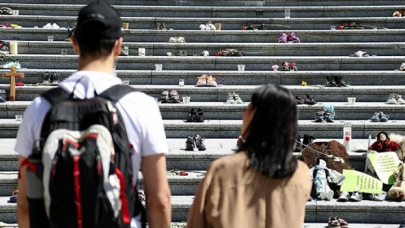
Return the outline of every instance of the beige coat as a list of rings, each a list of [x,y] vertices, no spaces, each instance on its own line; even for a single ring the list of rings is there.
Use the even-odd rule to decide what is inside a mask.
[[[238,153],[233,155],[227,156],[214,161],[208,170],[205,177],[200,184],[197,192],[188,218],[187,227],[190,228],[301,228],[303,224],[305,215],[305,207],[311,190],[312,184],[309,175],[309,170],[306,164],[300,161],[298,163],[298,168],[292,177],[283,179],[275,179],[264,176],[253,170],[248,168],[248,160],[245,153]]]

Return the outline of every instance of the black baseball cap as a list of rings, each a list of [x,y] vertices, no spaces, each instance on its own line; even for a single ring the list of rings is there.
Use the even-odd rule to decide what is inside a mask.
[[[80,10],[77,21],[75,33],[75,36],[79,38],[81,36],[86,36],[87,40],[90,36],[97,36],[94,38],[103,39],[117,39],[121,37],[121,27],[122,23],[119,14],[115,8],[106,3],[100,0],[91,2]],[[97,29],[97,31],[93,30]]]

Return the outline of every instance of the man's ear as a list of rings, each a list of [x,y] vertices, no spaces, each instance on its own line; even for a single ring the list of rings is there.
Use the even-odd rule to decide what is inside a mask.
[[[73,36],[72,39],[72,44],[74,52],[76,55],[80,55],[80,51],[78,43],[77,38]]]
[[[123,38],[121,37],[117,40],[116,40],[113,50],[114,57],[115,56],[119,56],[121,53],[121,47],[123,42]]]

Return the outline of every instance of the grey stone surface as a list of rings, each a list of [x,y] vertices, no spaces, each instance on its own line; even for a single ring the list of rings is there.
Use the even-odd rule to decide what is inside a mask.
[[[288,28],[275,30],[260,31],[244,30],[232,30],[210,31],[188,30],[168,30],[164,31],[135,29],[123,30],[123,34],[125,41],[132,42],[168,42],[170,37],[183,36],[187,42],[229,42],[266,43],[274,43],[277,39],[279,33],[283,32],[287,33],[292,32],[296,32],[296,36],[300,37],[302,43],[337,42],[403,42],[402,38],[405,33],[405,29],[381,29],[375,30],[371,29],[355,30],[339,30],[331,31],[329,26],[329,30],[303,30],[298,32]],[[64,41],[67,35],[66,29],[58,29],[28,28],[16,29],[0,28],[3,40],[47,41],[49,35],[54,35],[54,41]]]
[[[234,43],[230,44],[224,43],[160,43],[124,42],[124,45],[129,47],[131,56],[138,56],[138,48],[146,48],[146,55],[151,56],[167,56],[167,52],[177,53],[181,50],[186,50],[188,55],[201,54],[202,50],[208,50],[211,55],[215,55],[219,50],[229,48],[235,48],[245,56],[282,56],[286,55],[291,56],[347,56],[357,50],[366,51],[372,55],[378,53],[379,56],[396,56],[405,54],[404,48],[405,43],[394,42],[390,43],[312,43],[291,43],[287,44],[275,43]],[[57,41],[52,42],[44,41],[18,41],[19,54],[30,54],[39,55],[37,54],[58,55],[61,53],[61,49],[67,49],[69,55],[74,55],[71,42]]]

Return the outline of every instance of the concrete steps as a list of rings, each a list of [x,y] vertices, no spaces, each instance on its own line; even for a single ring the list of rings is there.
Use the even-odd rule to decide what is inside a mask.
[[[323,17],[307,18],[226,18],[188,18],[184,21],[184,17],[125,17],[121,18],[123,22],[129,22],[130,29],[152,29],[156,22],[165,22],[167,27],[176,30],[199,30],[199,24],[205,24],[209,21],[216,23],[222,23],[222,30],[239,30],[247,24],[254,22],[264,23],[269,25],[269,29],[273,29],[286,28],[296,30],[315,30],[330,29],[332,24],[338,26],[345,22],[351,22],[355,21],[360,23],[368,28],[375,28],[402,29],[405,18],[392,17],[392,13],[384,17],[349,17],[327,18]],[[12,16],[2,15],[0,18],[0,23],[6,23],[12,21],[24,27],[32,27],[36,26],[41,27],[49,23],[56,23],[62,27],[72,27],[77,19],[77,16],[47,16],[25,15]]]
[[[318,223],[320,222],[325,223],[329,217],[336,216],[342,217],[347,221],[353,223],[373,223],[398,224],[402,219],[404,206],[400,203],[389,201],[379,202],[364,200],[361,202],[352,202],[340,203],[335,200],[330,201],[312,201],[307,203],[305,221],[308,223]],[[177,222],[186,221],[189,209],[193,201],[194,196],[172,196],[171,200],[172,204],[172,217],[173,222]],[[7,203],[9,197],[0,197],[0,217],[7,223],[16,223],[16,204]]]
[[[379,85],[383,86],[388,85],[394,85],[396,86],[405,84],[404,72],[388,70],[389,71],[300,71],[296,72],[282,71],[244,71],[242,72],[233,70],[231,71],[207,70],[192,70],[188,71],[180,70],[164,70],[160,71],[148,70],[116,70],[117,75],[124,80],[129,80],[131,85],[164,85],[171,86],[178,85],[180,79],[184,79],[186,85],[194,85],[198,77],[203,74],[213,75],[218,83],[226,86],[230,85],[234,86],[241,85],[257,85],[269,83],[287,85],[300,85],[303,80],[310,85],[323,85],[326,77],[340,76],[352,85],[372,86]],[[55,72],[61,75],[61,81],[77,70],[63,69],[33,69],[22,69],[19,71],[25,73],[24,83],[29,84],[35,84],[40,83],[45,72]],[[10,80],[0,78],[0,84],[7,84]],[[0,74],[10,70],[0,69]],[[383,99],[378,99],[378,101],[383,101]]]
[[[170,37],[177,37],[181,36],[185,38],[188,43],[193,42],[222,42],[233,43],[237,42],[258,43],[275,43],[278,37],[279,33],[286,32],[284,33],[295,32],[303,43],[336,42],[403,42],[403,37],[405,33],[405,29],[378,29],[334,30],[330,30],[330,26],[325,30],[303,30],[297,31],[282,27],[277,30],[230,30],[212,31],[190,30],[167,30],[133,29],[123,30],[123,36],[125,41],[130,42],[168,42]],[[48,41],[47,37],[50,35],[54,36],[54,41],[64,41],[67,35],[67,29],[24,28],[18,29],[0,28],[0,32],[3,40]]]
[[[290,86],[284,86],[289,89],[294,95],[302,95],[310,94],[317,102],[347,102],[347,97],[356,97],[356,102],[386,102],[389,94],[394,93],[405,95],[405,86],[360,86],[338,87],[306,86]],[[246,86],[240,85],[234,85],[230,86],[226,85],[219,87],[196,87],[193,85],[180,86],[176,85],[133,85],[134,88],[151,96],[159,98],[162,91],[176,89],[179,93],[180,97],[187,96],[191,96],[191,102],[209,101],[212,102],[225,102],[228,97],[228,93],[237,93],[245,103],[246,102],[250,101],[252,92],[259,86],[253,85]],[[24,86],[20,87],[16,87],[16,99],[19,101],[31,101],[44,92],[53,87],[51,86]],[[9,85],[5,84],[0,84],[0,89],[9,90]],[[320,82],[323,83],[324,79]]]
[[[286,2],[281,0],[252,1],[232,0],[219,0],[221,1],[211,0],[206,1],[200,0],[191,0],[187,1],[171,0],[144,0],[140,1],[134,0],[112,0],[108,3],[118,5],[148,5],[171,6],[363,6],[386,5],[400,5],[404,2],[400,0],[392,0],[388,2],[384,0],[360,0],[354,2],[350,0],[344,0],[337,3],[336,1],[328,0],[321,1],[317,0],[299,1],[295,0]],[[83,4],[83,2],[79,0],[71,0],[67,1],[57,0],[14,0],[13,3],[26,3],[49,4]]]
[[[203,123],[188,123],[184,120],[180,120],[163,120],[167,138],[185,138],[189,136],[201,135],[206,138],[232,138],[236,139],[240,134],[241,120],[207,120]],[[390,129],[390,133],[402,134],[405,129],[405,120],[392,120],[385,123],[379,122],[372,122],[368,120],[352,120],[352,138],[367,138],[370,134],[375,135],[376,133]],[[298,124],[299,134],[306,134],[313,135],[318,138],[341,138],[344,120],[337,120],[333,123],[316,123],[310,120],[299,120]],[[13,119],[0,119],[0,138],[12,138],[16,137],[20,122]]]
[[[138,48],[146,48],[146,56],[167,56],[167,52],[171,52],[176,55],[180,50],[186,50],[189,57],[196,53],[200,55],[203,50],[207,50],[213,56],[222,49],[231,48],[235,48],[245,56],[348,56],[352,53],[361,50],[367,52],[371,55],[378,53],[378,56],[400,56],[405,54],[405,43],[401,42],[359,43],[287,43],[231,43],[167,43],[155,42],[151,43],[137,42],[124,42],[124,46],[128,46],[131,56],[138,56]],[[58,41],[51,42],[45,41],[18,41],[18,51],[20,55],[34,54],[35,55],[59,55],[62,49],[67,49],[69,55],[74,55],[70,42]]]
[[[119,12],[121,16],[126,17],[201,17],[234,18],[285,18],[284,10],[288,7],[291,11],[291,18],[319,17],[390,17],[394,11],[405,9],[405,5],[388,5],[384,4],[377,6],[286,6],[247,6],[243,7],[227,6],[170,6],[152,5],[148,6],[132,5],[113,5]],[[37,15],[60,16],[77,16],[77,12],[85,5],[59,4],[48,4],[0,3],[0,6],[6,6],[19,11],[19,15]],[[263,13],[255,13],[258,11]]]
[[[403,113],[405,110],[405,105],[396,105],[374,102],[356,102],[355,105],[350,105],[346,102],[320,102],[314,105],[299,105],[298,107],[300,116],[299,117],[300,120],[313,120],[316,112],[323,109],[324,104],[330,104],[334,106],[337,120],[366,120],[370,118],[375,111],[382,111],[390,116],[390,120],[405,120]],[[227,104],[224,102],[192,102],[189,104],[159,104],[163,119],[173,120],[178,119],[186,119],[187,115],[191,108],[195,109],[200,108],[204,111],[204,118],[207,120],[221,119],[222,120],[237,120],[241,119],[244,111],[249,104],[247,101],[242,105]],[[29,101],[18,101],[12,102],[0,103],[0,119],[14,119],[16,115],[23,115],[25,110],[31,102]]]
[[[360,58],[354,57],[349,57],[349,52],[346,57],[336,56],[264,56],[260,57],[254,56],[232,57],[225,57],[207,56],[209,57],[195,56],[120,56],[117,60],[117,69],[134,70],[151,70],[155,69],[155,64],[163,64],[163,69],[168,70],[229,70],[238,70],[237,65],[242,64],[246,66],[245,70],[253,70],[257,71],[264,70],[269,71],[274,64],[281,66],[284,61],[290,62],[292,61],[296,62],[298,69],[305,71],[334,70],[391,70],[398,69],[401,63],[405,62],[405,56],[381,56]],[[74,55],[19,55],[17,56],[9,55],[10,58],[17,58],[20,63],[22,68],[38,68],[61,69],[73,69],[77,67],[78,56]]]

